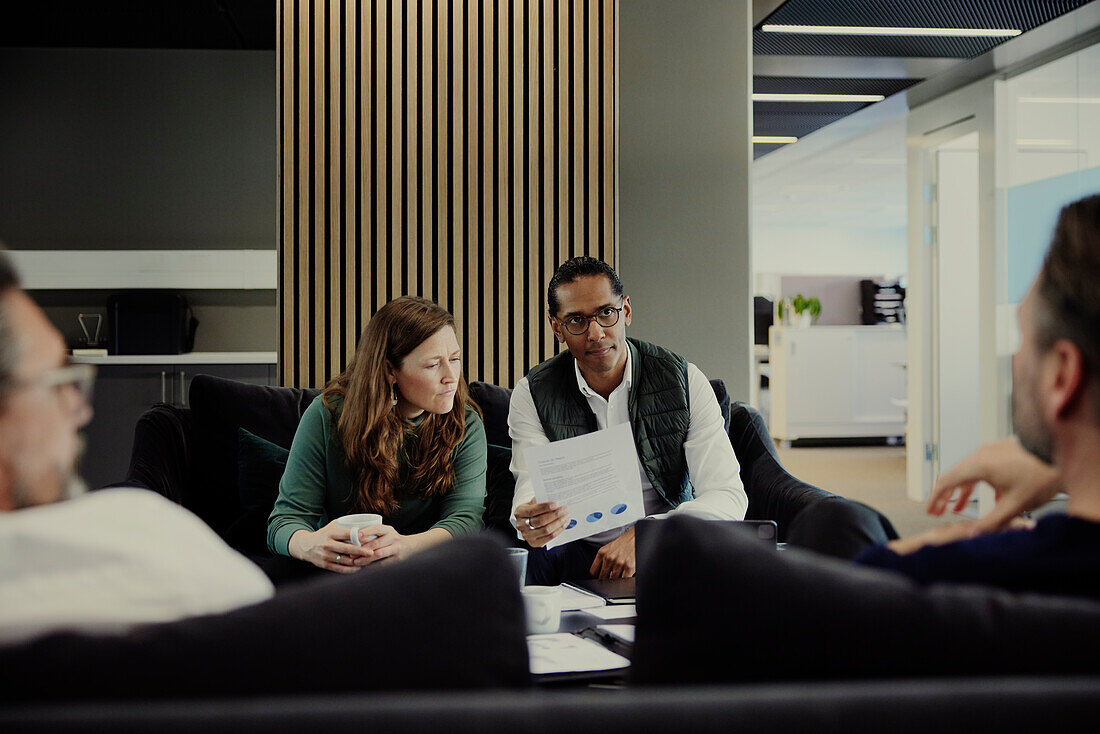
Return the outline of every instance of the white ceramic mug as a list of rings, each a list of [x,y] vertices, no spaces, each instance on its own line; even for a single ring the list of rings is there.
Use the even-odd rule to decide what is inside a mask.
[[[525,609],[528,634],[556,633],[560,625],[561,609],[561,588],[557,586],[526,586],[521,589]]]
[[[359,537],[359,530],[364,527],[382,524],[382,518],[380,514],[366,513],[344,515],[337,519],[337,527],[348,528],[348,542],[357,546],[361,545]],[[367,538],[369,540],[378,536],[374,535]]]

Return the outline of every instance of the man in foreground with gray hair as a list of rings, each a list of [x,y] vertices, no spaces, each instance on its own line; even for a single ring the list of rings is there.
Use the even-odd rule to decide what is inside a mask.
[[[136,624],[225,611],[272,597],[273,586],[260,569],[227,546],[209,527],[185,509],[149,490],[128,488],[108,489],[85,495],[75,469],[81,446],[79,431],[93,416],[88,399],[95,373],[92,365],[68,363],[64,340],[31,298],[22,289],[8,257],[0,250],[0,643],[15,642],[58,631],[122,631]]]

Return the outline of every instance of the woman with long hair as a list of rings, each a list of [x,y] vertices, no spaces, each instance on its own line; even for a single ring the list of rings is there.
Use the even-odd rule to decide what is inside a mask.
[[[355,356],[342,374],[333,379],[302,415],[268,524],[267,543],[272,552],[304,560],[326,570],[349,573],[376,562],[401,559],[428,546],[481,530],[485,496],[486,438],[479,410],[470,399],[461,370],[461,355],[452,315],[429,300],[405,296],[388,303],[373,316],[362,333]],[[359,530],[362,545],[351,544],[348,528],[337,527],[336,519],[350,513],[378,513],[383,523]]]

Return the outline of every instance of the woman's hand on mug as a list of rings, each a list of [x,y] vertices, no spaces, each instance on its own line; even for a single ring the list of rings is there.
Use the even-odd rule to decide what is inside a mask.
[[[525,540],[531,547],[536,548],[544,546],[564,530],[569,520],[569,511],[567,506],[560,506],[556,503],[537,503],[533,500],[517,506],[515,512],[515,525]]]
[[[372,552],[365,546],[356,546],[349,543],[348,529],[337,526],[335,520],[314,532],[303,530],[297,531],[292,535],[288,544],[288,551],[292,557],[309,562],[320,568],[346,574],[356,572],[368,563],[372,562]]]
[[[421,545],[418,541],[419,535],[402,535],[392,527],[385,524],[365,527],[360,530],[360,537],[363,541],[363,549],[371,551],[371,556],[365,563],[377,563],[375,562],[402,560],[420,550]]]

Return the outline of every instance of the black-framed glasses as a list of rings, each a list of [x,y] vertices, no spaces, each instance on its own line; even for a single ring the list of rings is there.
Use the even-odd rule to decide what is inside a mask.
[[[595,320],[600,327],[610,328],[618,322],[621,312],[625,306],[617,307],[605,306],[592,316],[574,315],[567,318],[558,320],[568,332],[574,335],[581,335],[588,332],[591,320]]]

